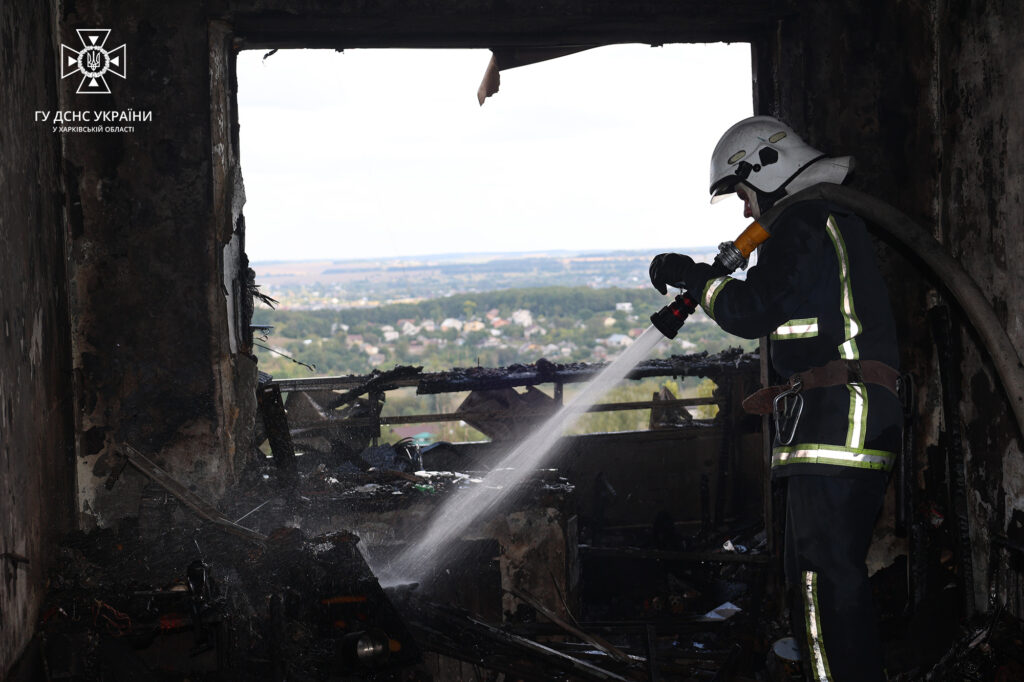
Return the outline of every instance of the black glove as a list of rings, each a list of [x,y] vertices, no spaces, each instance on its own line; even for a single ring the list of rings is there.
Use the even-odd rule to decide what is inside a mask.
[[[685,288],[689,277],[692,273],[696,264],[690,256],[674,253],[662,253],[652,259],[649,269],[649,273],[652,285],[662,294],[667,294],[667,286],[681,286]]]

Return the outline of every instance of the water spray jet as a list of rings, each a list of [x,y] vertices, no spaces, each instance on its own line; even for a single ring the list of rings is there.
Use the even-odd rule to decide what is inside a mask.
[[[651,316],[652,324],[617,358],[607,366],[574,397],[543,423],[540,427],[503,457],[479,484],[459,490],[440,507],[437,514],[423,534],[388,565],[373,568],[383,584],[392,584],[413,582],[424,576],[448,554],[452,545],[473,523],[491,513],[544,461],[555,448],[564,430],[626,376],[642,360],[646,358],[663,337],[673,338],[697,306],[697,299],[685,291],[675,301]],[[756,220],[734,241],[721,244],[713,266],[719,275],[726,275],[745,265],[751,252],[771,234]]]

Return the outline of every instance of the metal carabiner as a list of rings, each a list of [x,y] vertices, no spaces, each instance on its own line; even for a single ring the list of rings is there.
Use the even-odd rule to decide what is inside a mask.
[[[801,417],[804,404],[803,398],[800,392],[802,388],[802,381],[798,378],[790,381],[790,388],[777,395],[773,400],[773,413],[776,431],[776,437],[780,445],[788,445],[792,443]]]

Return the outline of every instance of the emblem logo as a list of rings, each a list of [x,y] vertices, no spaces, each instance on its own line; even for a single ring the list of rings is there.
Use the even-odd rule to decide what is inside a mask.
[[[110,88],[105,76],[110,74],[126,79],[126,48],[125,43],[109,51],[105,47],[111,29],[76,29],[82,47],[80,51],[61,43],[61,79],[80,73],[83,77],[76,92],[80,94],[110,94]]]

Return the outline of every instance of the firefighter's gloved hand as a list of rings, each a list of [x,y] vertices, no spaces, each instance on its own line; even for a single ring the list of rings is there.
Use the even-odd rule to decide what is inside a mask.
[[[649,273],[652,285],[662,294],[667,294],[667,286],[681,286],[686,289],[697,265],[690,256],[674,253],[662,253],[652,259],[649,269]]]

